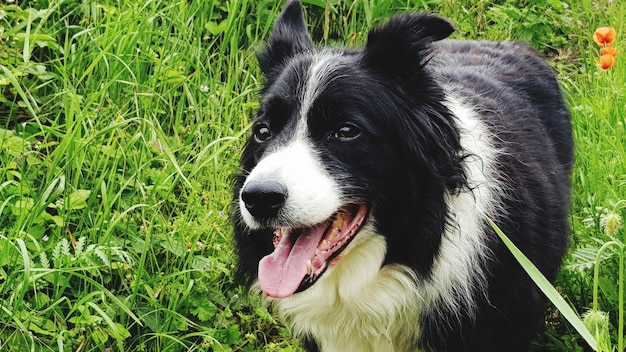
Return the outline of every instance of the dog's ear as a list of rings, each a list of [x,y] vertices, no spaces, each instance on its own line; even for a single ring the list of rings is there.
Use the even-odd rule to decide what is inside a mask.
[[[406,155],[423,164],[418,168],[432,171],[432,177],[441,181],[449,189],[455,191],[467,183],[461,161],[462,157],[460,139],[452,114],[443,103],[446,99],[444,91],[424,68],[430,57],[432,42],[448,37],[455,29],[446,19],[430,14],[405,14],[390,19],[386,24],[370,31],[360,65],[372,73],[399,97],[398,107],[401,103],[406,108],[390,123],[397,123],[395,130],[403,131],[402,146],[406,151]]]
[[[406,14],[393,17],[385,24],[370,31],[365,48],[363,59],[364,66],[393,75],[401,79],[410,79],[420,72],[428,57],[428,47],[434,41],[441,40],[449,36],[455,30],[451,23],[445,19],[435,15],[421,13],[423,14]]]
[[[271,79],[274,74],[279,71],[288,60],[296,55],[313,49],[313,42],[307,30],[300,1],[295,0],[289,0],[282,11],[274,25],[274,28],[266,47],[256,54],[262,71],[266,78]]]

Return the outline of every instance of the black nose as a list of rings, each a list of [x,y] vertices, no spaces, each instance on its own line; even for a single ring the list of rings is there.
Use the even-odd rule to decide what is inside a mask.
[[[274,181],[249,181],[244,187],[242,191],[241,196],[246,208],[250,214],[257,218],[264,219],[269,219],[275,217],[278,213],[280,209],[285,203],[288,195],[286,186],[281,183]]]

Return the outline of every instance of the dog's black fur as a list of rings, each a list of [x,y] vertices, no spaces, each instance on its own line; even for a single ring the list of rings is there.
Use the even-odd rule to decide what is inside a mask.
[[[570,117],[553,72],[536,51],[524,44],[442,40],[454,32],[450,23],[431,14],[404,14],[371,31],[363,50],[337,48],[316,50],[306,30],[299,2],[289,1],[277,22],[268,44],[257,56],[265,78],[261,108],[241,159],[242,170],[234,186],[234,220],[240,272],[255,280],[261,259],[274,251],[273,237],[277,228],[313,226],[299,220],[290,220],[286,209],[298,179],[285,180],[265,170],[262,177],[253,172],[269,155],[290,147],[296,139],[305,139],[309,156],[336,187],[338,198],[345,204],[366,204],[368,211],[362,230],[385,239],[384,255],[377,269],[406,268],[417,316],[414,321],[384,321],[397,336],[410,335],[400,347],[392,342],[388,345],[400,351],[525,351],[541,320],[546,299],[481,216],[484,211],[550,280],[555,276],[566,247],[573,146]],[[338,272],[359,249],[366,235],[359,233],[327,262],[328,271],[303,283],[289,298],[273,298],[274,307],[290,326],[294,325],[309,351],[339,346],[326,341],[319,325],[332,323],[333,318],[307,321],[307,327],[294,323],[295,309],[283,314],[282,300],[325,300],[324,291],[313,291],[313,287],[341,287],[343,281],[358,282],[365,295],[371,286],[369,279],[342,277]],[[259,192],[283,200],[270,202],[270,213],[253,212],[247,185],[260,178],[282,184],[284,191]],[[458,254],[469,258],[457,275],[438,264]],[[466,207],[476,207],[473,216],[478,224],[464,232],[465,223],[455,216]],[[480,230],[475,242],[468,240],[457,249],[442,249],[443,241],[457,242],[456,236],[474,236]],[[452,282],[467,282],[468,290],[437,283],[435,275],[450,275]],[[337,336],[348,341],[361,332],[336,325]],[[356,298],[332,295],[332,304],[349,306]],[[478,127],[459,125],[466,115],[476,119]],[[357,322],[367,317],[355,314],[340,319]],[[297,203],[293,209],[305,208],[308,203]]]

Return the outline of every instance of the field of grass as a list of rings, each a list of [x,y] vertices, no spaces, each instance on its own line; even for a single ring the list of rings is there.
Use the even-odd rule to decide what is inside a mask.
[[[0,351],[299,351],[288,332],[233,279],[234,264],[229,217],[231,177],[237,169],[239,152],[249,127],[248,118],[256,109],[261,77],[254,57],[283,3],[276,0],[147,0],[6,0],[0,4]],[[458,30],[453,37],[527,41],[543,53],[558,73],[572,113],[577,145],[571,220],[573,234],[570,249],[555,287],[585,322],[602,351],[624,351],[624,264],[626,233],[621,223],[626,213],[626,54],[618,54],[615,65],[606,71],[598,67],[600,48],[591,38],[596,27],[611,26],[617,30],[616,50],[625,50],[626,4],[620,1],[541,0],[537,1],[399,0],[390,1],[304,0],[314,40],[321,44],[361,45],[369,28],[406,9],[434,11],[452,19]],[[535,342],[536,351],[590,351],[589,346],[555,308],[546,312],[546,331]]]

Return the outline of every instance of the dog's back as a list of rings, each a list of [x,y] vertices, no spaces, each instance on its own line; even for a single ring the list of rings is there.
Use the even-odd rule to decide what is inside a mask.
[[[499,151],[497,161],[502,186],[499,226],[549,279],[553,279],[564,254],[569,226],[567,221],[570,198],[570,175],[574,161],[572,132],[569,113],[553,71],[535,50],[523,43],[511,43],[445,40],[434,43],[432,55],[427,67],[449,95],[461,100],[473,109],[488,128],[492,142]],[[479,315],[475,317],[465,317],[459,322],[451,322],[445,318],[432,316],[426,335],[427,344],[437,351],[446,350],[489,351],[493,350],[524,351],[528,348],[528,341],[536,332],[541,320],[534,313],[543,309],[543,295],[499,240],[494,238],[491,242],[492,259],[487,266],[489,289],[487,294],[477,301]],[[497,277],[518,277],[514,280],[502,280]],[[463,330],[462,338],[456,334]]]
[[[535,128],[534,119],[539,120],[546,130],[538,132],[552,140],[552,144],[560,163],[570,169],[573,163],[572,132],[569,113],[565,105],[562,93],[553,70],[535,49],[523,43],[515,42],[463,41],[446,40],[433,43],[434,56],[428,67],[437,74],[444,85],[464,96],[472,96],[477,105],[499,112],[500,116],[515,116],[521,126],[525,125],[529,129]],[[533,107],[534,111],[526,111],[529,101]]]

